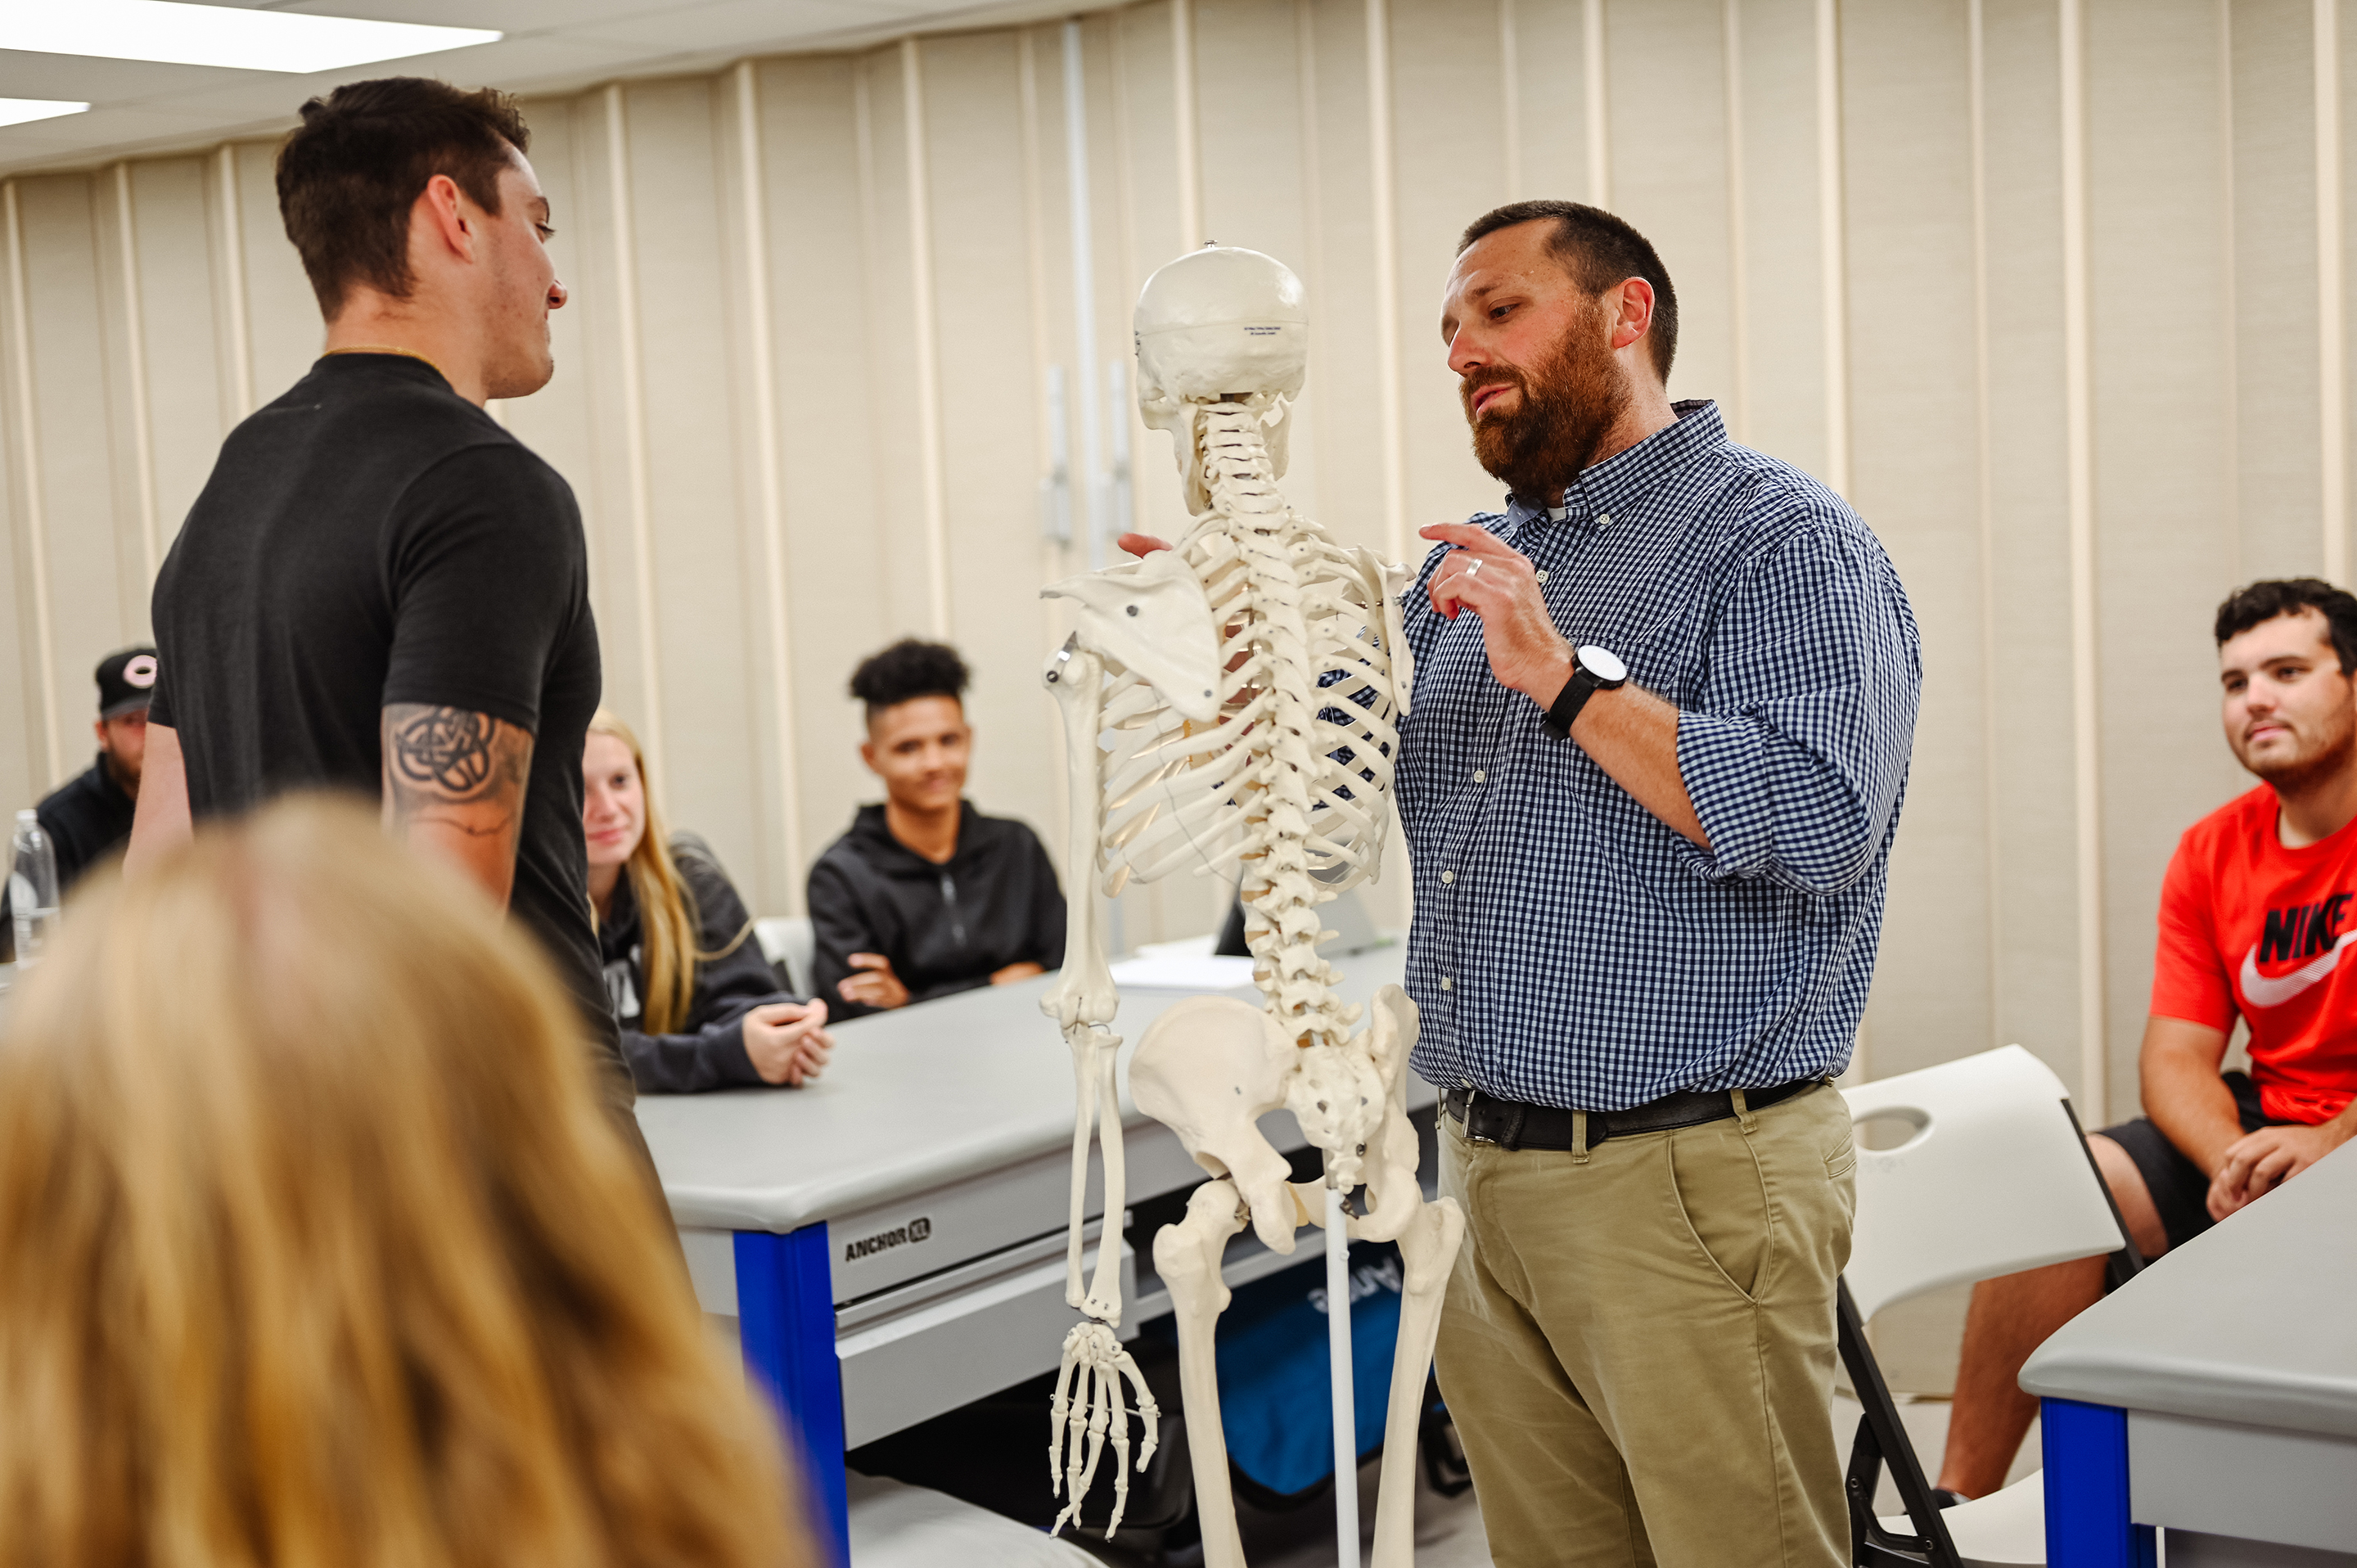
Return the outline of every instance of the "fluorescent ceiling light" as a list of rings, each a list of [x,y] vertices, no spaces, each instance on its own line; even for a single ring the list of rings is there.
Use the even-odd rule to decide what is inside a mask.
[[[89,102],[12,98],[0,98],[0,126],[17,124],[86,112],[90,107]]]
[[[490,43],[503,37],[499,31],[388,22],[162,0],[0,0],[0,49],[5,49],[306,74]]]

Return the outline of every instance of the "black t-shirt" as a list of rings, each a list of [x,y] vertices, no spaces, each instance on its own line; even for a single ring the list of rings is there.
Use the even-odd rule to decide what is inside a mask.
[[[564,479],[422,360],[395,355],[348,354],[321,358],[303,380],[233,430],[159,574],[152,605],[160,673],[150,719],[176,730],[186,762],[189,804],[198,818],[242,811],[292,789],[339,788],[382,799],[381,710],[393,703],[445,705],[487,714],[534,735],[511,910],[541,940],[616,1070],[625,1077],[587,893],[581,754],[602,687],[599,646],[587,592],[586,543],[575,499]]]

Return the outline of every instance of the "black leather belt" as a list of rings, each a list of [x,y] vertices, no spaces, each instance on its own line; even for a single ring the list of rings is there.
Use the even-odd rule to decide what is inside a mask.
[[[1471,1089],[1453,1088],[1444,1093],[1441,1103],[1448,1115],[1461,1122],[1467,1138],[1509,1149],[1569,1150],[1574,1147],[1574,1111],[1501,1100]],[[1586,1112],[1586,1144],[1590,1148],[1611,1138],[1701,1125],[1738,1114],[1729,1091],[1680,1091],[1639,1106],[1616,1111]],[[1797,1095],[1826,1080],[1812,1077],[1768,1088],[1744,1090],[1746,1107],[1755,1112]]]

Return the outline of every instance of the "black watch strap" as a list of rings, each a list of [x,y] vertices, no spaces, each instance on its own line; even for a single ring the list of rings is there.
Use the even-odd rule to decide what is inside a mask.
[[[1558,739],[1567,739],[1580,712],[1596,691],[1615,690],[1626,684],[1629,677],[1625,665],[1612,653],[1598,647],[1574,648],[1572,674],[1547,710],[1544,723],[1546,732]],[[1601,670],[1591,666],[1589,653]]]
[[[1599,686],[1593,677],[1575,661],[1573,672],[1549,708],[1544,721],[1545,731],[1558,739],[1567,739],[1578,714]]]

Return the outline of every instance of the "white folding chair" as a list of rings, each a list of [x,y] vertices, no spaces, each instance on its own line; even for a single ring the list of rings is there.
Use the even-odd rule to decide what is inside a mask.
[[[806,998],[813,994],[814,954],[814,927],[808,918],[764,917],[755,920],[755,937],[766,959],[773,965],[783,965],[788,978],[788,987],[795,996]]]
[[[1908,1134],[1893,1148],[1858,1148],[1853,1251],[1839,1292],[1839,1341],[1844,1361],[1864,1410],[1847,1475],[1856,1563],[1865,1568],[2006,1568],[2045,1563],[2041,1476],[2034,1475],[1999,1492],[1945,1510],[1938,1509],[1864,1332],[1864,1321],[1891,1305],[1933,1290],[2082,1257],[2113,1253],[2116,1278],[2140,1266],[2059,1078],[2032,1054],[2016,1045],[1845,1090],[1853,1123],[1897,1121]],[[1885,1462],[1909,1512],[1902,1518],[1877,1519],[1871,1504]]]

